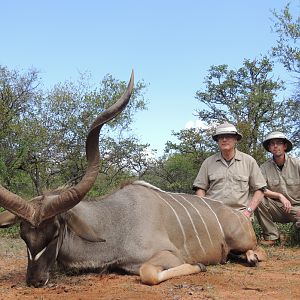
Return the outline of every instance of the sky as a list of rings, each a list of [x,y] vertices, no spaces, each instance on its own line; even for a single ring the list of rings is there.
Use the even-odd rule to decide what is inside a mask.
[[[204,80],[211,65],[227,64],[231,70],[242,67],[244,59],[254,59],[266,54],[275,43],[277,35],[271,30],[273,22],[272,10],[281,11],[288,1],[270,0],[153,0],[149,1],[133,0],[43,0],[1,0],[0,5],[1,14],[0,23],[1,40],[0,53],[0,65],[19,70],[38,69],[44,86],[49,88],[60,82],[79,79],[79,73],[88,72],[96,82],[100,82],[106,74],[111,74],[115,79],[128,81],[133,68],[136,81],[142,80],[148,85],[145,94],[148,110],[136,113],[133,131],[142,143],[149,143],[151,148],[158,150],[158,154],[162,154],[166,141],[174,139],[172,132],[177,132],[189,125],[196,124],[195,111],[200,108],[200,103],[195,99],[196,91],[205,89]],[[299,13],[300,2],[294,0],[292,8]]]

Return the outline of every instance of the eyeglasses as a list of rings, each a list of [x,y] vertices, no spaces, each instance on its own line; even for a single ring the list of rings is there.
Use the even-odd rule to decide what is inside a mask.
[[[284,144],[284,142],[280,140],[276,141],[271,141],[269,142],[269,146],[282,145]]]
[[[221,136],[220,134],[217,138],[219,142],[219,140],[230,139],[236,139],[236,135],[232,134],[223,134]]]

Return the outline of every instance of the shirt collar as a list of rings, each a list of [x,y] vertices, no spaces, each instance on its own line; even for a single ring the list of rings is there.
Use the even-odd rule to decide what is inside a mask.
[[[285,153],[285,160],[284,164],[286,164],[289,158],[290,157],[286,154],[288,153]],[[273,164],[277,166],[277,165],[275,161],[273,155],[271,159],[271,160]]]
[[[240,151],[236,149],[235,150],[235,156],[232,158],[235,160],[240,160],[238,161],[242,160],[242,155]],[[216,156],[216,161],[220,161],[222,158],[221,152],[218,152]]]

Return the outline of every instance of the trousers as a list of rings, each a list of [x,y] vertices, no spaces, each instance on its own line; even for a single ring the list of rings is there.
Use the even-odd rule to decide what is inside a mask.
[[[297,213],[300,209],[300,205],[293,205],[289,213],[285,212],[283,208],[283,204],[279,201],[273,200],[274,199],[264,197],[262,201],[255,211],[255,215],[262,229],[264,240],[275,240],[279,239],[279,232],[277,227],[274,222],[283,223],[288,223],[292,222],[295,223],[298,221],[296,217]]]

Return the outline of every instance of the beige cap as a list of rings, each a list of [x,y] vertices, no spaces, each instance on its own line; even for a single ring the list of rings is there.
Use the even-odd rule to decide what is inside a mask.
[[[274,132],[269,133],[265,138],[263,142],[263,146],[265,149],[265,150],[270,152],[269,149],[269,144],[272,139],[281,139],[285,141],[283,142],[287,144],[287,146],[286,152],[292,151],[293,146],[292,142],[286,137],[284,133],[278,131],[274,131]]]
[[[224,123],[216,127],[215,135],[214,133],[212,137],[213,139],[213,140],[217,141],[219,135],[223,135],[228,134],[237,135],[237,139],[238,141],[242,139],[242,135],[238,132],[235,126],[229,123]]]

